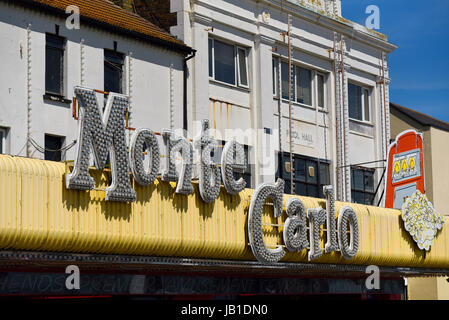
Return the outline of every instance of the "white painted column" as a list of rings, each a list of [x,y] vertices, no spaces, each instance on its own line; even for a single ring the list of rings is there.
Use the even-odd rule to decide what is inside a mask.
[[[343,79],[343,88],[342,92],[343,96],[343,115],[344,137],[344,143],[343,148],[344,160],[343,164],[344,168],[344,176],[345,194],[344,201],[351,202],[351,170],[349,160],[348,160],[350,152],[349,135],[349,109],[348,86],[348,73],[351,67],[351,66],[344,61],[343,68],[344,68]]]
[[[193,46],[197,51],[196,55],[193,62],[193,68],[189,70],[193,73],[193,104],[191,109],[191,117],[189,120],[189,133],[194,137],[201,131],[201,120],[210,118],[209,95],[209,67],[208,44],[209,33],[212,22],[212,20],[204,16],[198,14],[194,14],[195,21],[193,25]]]
[[[255,167],[256,185],[266,182],[275,182],[275,152],[276,136],[274,129],[272,82],[272,51],[275,41],[262,35],[256,37],[255,47],[256,63],[254,67],[255,82],[253,91],[255,95],[254,118],[256,139],[255,140],[255,160],[256,165]]]

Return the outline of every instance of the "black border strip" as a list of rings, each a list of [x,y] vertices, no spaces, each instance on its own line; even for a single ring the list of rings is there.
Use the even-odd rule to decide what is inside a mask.
[[[104,254],[89,254],[58,252],[44,252],[12,250],[10,251],[0,251],[0,266],[7,266],[12,267],[30,265],[45,267],[54,267],[58,265],[74,263],[90,265],[97,269],[133,270],[140,269],[144,270],[157,269],[168,271],[201,272],[231,272],[258,273],[266,275],[273,274],[280,276],[309,276],[318,274],[330,277],[339,277],[343,275],[355,277],[366,277],[366,266],[358,265],[303,263],[293,263],[281,262],[269,265],[253,261],[224,260],[214,259],[202,259],[175,257],[142,256]],[[391,267],[379,266],[379,270],[384,277],[395,277],[408,276],[417,277],[440,276],[449,276],[449,269],[433,268],[399,267]]]

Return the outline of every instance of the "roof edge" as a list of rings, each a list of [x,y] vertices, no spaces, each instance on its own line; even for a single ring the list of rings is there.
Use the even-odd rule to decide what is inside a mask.
[[[80,15],[80,21],[85,23],[88,25],[129,37],[136,38],[142,41],[148,42],[154,45],[165,48],[178,53],[182,53],[185,56],[197,51],[192,48],[184,44],[179,44],[148,35],[109,24],[95,19]],[[66,18],[67,16],[64,10],[59,9],[45,4],[35,2],[31,0],[0,0],[0,2],[4,2],[23,7],[32,9],[43,10],[47,13],[60,17]]]
[[[408,108],[392,102],[390,102],[390,107],[399,112],[410,118],[414,121],[425,127],[432,127],[449,132],[449,123],[448,123],[444,121],[433,117],[418,111]],[[428,119],[435,123],[425,123],[420,119],[416,117],[413,117],[413,113]]]

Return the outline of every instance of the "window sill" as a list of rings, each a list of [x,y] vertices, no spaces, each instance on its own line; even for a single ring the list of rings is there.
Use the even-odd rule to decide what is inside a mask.
[[[211,83],[227,87],[232,89],[236,89],[244,92],[248,92],[248,94],[251,90],[250,91],[249,87],[244,87],[236,85],[230,84],[220,81],[210,78],[209,79],[209,83]]]
[[[321,111],[322,112],[327,112],[329,111],[325,108],[320,107],[316,107],[309,105],[301,103],[296,101],[292,101],[292,105],[295,106],[303,107],[308,109]],[[281,99],[281,102],[287,104],[290,102],[286,99]],[[280,99],[274,96],[273,98],[274,100],[278,100]]]
[[[43,99],[48,101],[64,103],[65,104],[70,104],[71,102],[71,100],[67,99],[62,96],[55,94],[50,93],[46,93],[43,95]]]
[[[372,122],[364,121],[356,119],[350,118],[349,119],[349,120],[355,123],[361,124],[364,125],[373,127],[375,125]]]

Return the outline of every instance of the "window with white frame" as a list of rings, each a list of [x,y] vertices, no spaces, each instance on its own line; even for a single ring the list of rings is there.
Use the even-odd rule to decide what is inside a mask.
[[[325,108],[325,102],[326,98],[325,91],[325,75],[320,73],[318,73],[316,74],[317,92],[317,106],[321,108]]]
[[[292,69],[292,100],[295,102],[306,105],[316,107],[325,108],[325,103],[326,99],[325,92],[325,75],[316,71],[299,66],[293,64]],[[273,95],[277,96],[279,89],[280,91],[280,97],[283,99],[288,99],[289,97],[288,79],[289,75],[289,67],[287,61],[282,61],[278,58],[272,58],[273,91]],[[280,82],[278,81],[279,69],[280,67],[280,78],[281,76]],[[280,83],[280,89],[278,87]]]
[[[368,122],[370,121],[370,92],[368,88],[363,87],[356,85],[352,83],[348,83],[348,88],[349,113],[349,117],[352,119]]]
[[[276,96],[277,96],[278,92],[278,84],[279,66],[278,59],[276,58],[272,58],[272,73],[273,91],[273,95]]]
[[[209,38],[209,77],[215,80],[232,85],[248,88],[249,87],[248,72],[248,50],[242,47],[230,44],[211,38]]]
[[[50,94],[62,96],[64,95],[64,58],[66,47],[66,39],[57,35],[47,33],[46,36],[45,66],[45,91]]]
[[[6,129],[2,128],[0,128],[0,154],[5,154],[6,152]]]

